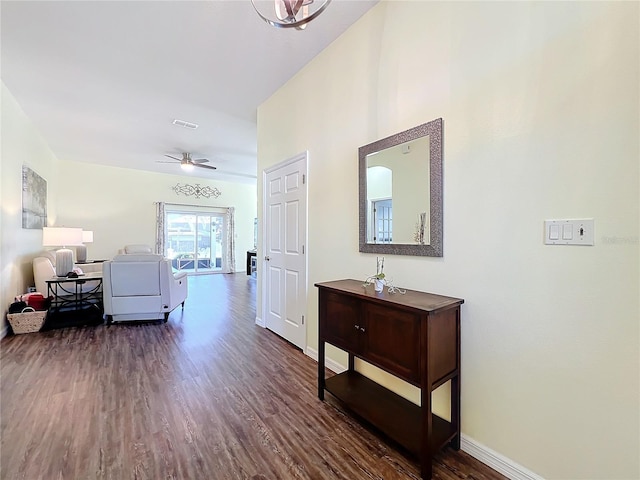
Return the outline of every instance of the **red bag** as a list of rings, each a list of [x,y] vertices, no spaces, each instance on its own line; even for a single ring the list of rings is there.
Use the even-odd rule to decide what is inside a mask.
[[[38,293],[33,293],[28,296],[25,300],[28,305],[32,307],[36,310],[46,310],[47,308],[46,304],[46,300],[42,294]]]

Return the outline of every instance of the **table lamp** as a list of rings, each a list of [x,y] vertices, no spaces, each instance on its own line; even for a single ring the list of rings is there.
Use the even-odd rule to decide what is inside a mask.
[[[63,248],[56,251],[56,276],[66,276],[68,272],[72,271],[74,266],[73,255],[73,251],[65,247],[74,246],[82,245],[82,228],[55,227],[43,227],[43,246],[58,246]]]
[[[87,248],[85,244],[93,242],[93,231],[88,231],[82,230],[82,245],[78,245],[76,249],[76,261],[79,263],[86,263],[87,259]]]

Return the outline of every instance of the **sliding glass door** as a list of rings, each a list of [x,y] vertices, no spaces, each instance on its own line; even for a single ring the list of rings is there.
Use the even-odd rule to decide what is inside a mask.
[[[173,268],[193,273],[203,273],[222,272],[224,259],[223,251],[225,247],[224,243],[226,238],[224,215],[216,213],[207,213],[184,211],[166,212],[166,229],[165,256],[171,259]]]

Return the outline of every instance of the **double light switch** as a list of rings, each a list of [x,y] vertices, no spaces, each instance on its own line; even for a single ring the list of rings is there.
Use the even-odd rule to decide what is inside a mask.
[[[594,219],[566,219],[562,220],[545,220],[545,244],[554,245],[594,245]]]

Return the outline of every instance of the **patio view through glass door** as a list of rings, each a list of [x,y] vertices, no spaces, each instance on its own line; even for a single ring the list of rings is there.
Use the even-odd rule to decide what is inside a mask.
[[[223,271],[223,244],[225,237],[224,214],[209,213],[177,212],[166,212],[166,229],[165,256],[171,260],[173,268],[192,273],[210,273]]]

